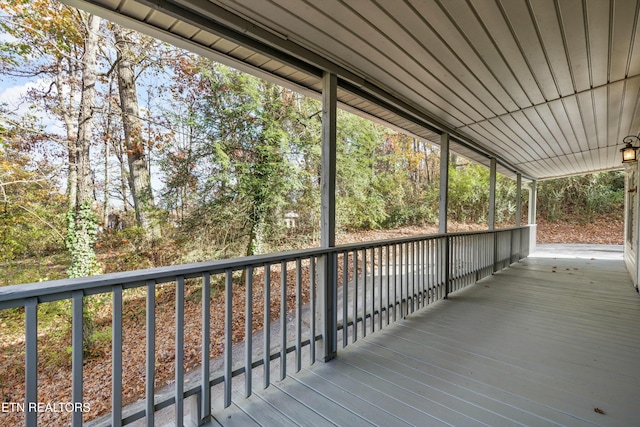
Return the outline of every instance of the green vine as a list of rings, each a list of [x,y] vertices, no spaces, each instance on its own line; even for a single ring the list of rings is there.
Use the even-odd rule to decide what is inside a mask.
[[[97,237],[98,227],[98,220],[92,210],[89,202],[84,202],[77,211],[71,210],[67,213],[67,234],[65,240],[65,244],[71,255],[71,263],[67,271],[68,276],[71,278],[83,277],[98,274],[102,271],[97,262],[94,246]]]

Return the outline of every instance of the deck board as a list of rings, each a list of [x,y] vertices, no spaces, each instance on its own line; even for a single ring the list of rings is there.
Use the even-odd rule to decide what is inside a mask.
[[[363,419],[356,413],[342,406],[333,399],[324,398],[315,387],[311,387],[300,382],[290,381],[283,381],[273,386],[293,398],[302,395],[306,396],[304,402],[312,410],[321,415],[330,423],[337,425],[348,425],[352,427],[364,426],[371,426],[374,424]],[[320,424],[323,426],[326,422]]]
[[[441,421],[439,417],[443,412],[436,410],[434,414],[425,412],[419,407],[415,407],[403,400],[407,397],[407,393],[401,393],[391,394],[388,389],[384,388],[384,384],[372,376],[363,375],[359,376],[354,374],[352,369],[348,369],[344,366],[339,366],[340,362],[334,361],[329,369],[316,369],[314,373],[342,388],[348,389],[352,393],[357,395],[358,397],[390,414],[408,424],[413,425],[431,425],[438,426],[447,424]],[[346,404],[350,404],[347,400]]]
[[[290,427],[297,426],[296,422],[286,414],[273,405],[261,399],[257,394],[253,394],[250,398],[245,398],[238,393],[234,393],[233,398],[235,405],[259,425],[268,426],[277,426]],[[277,395],[281,400],[285,400],[282,396]]]
[[[284,392],[284,387],[278,387],[279,389],[277,393],[268,390],[264,392],[255,392],[264,402],[269,404],[288,417],[295,425],[311,427],[322,425],[335,425],[326,417],[307,406],[307,402],[316,401],[320,400],[313,391],[308,389],[304,392],[297,393],[296,396],[306,394],[304,400],[298,399],[293,395]]]
[[[589,426],[637,425],[640,418],[640,332],[640,298],[634,290],[623,262],[616,260],[529,258],[409,316],[405,319],[340,350],[337,359],[328,363],[317,363],[266,389],[257,391],[248,399],[234,396],[234,405],[215,415],[222,426],[238,425],[239,417],[245,417],[259,425],[341,425],[345,426],[392,425]]]
[[[309,375],[298,375],[293,379],[315,390],[322,395],[325,399],[336,402],[349,411],[357,415],[362,421],[356,424],[352,423],[350,419],[345,419],[342,425],[382,425],[405,426],[410,425],[399,418],[379,407],[374,404],[368,402],[352,392],[339,386],[335,383],[320,375],[322,369],[327,369],[322,367],[311,371],[304,371]]]
[[[206,426],[210,427],[223,425],[229,427],[246,427],[257,426],[261,425],[251,418],[236,405],[233,403],[228,408],[224,408],[222,400],[219,399],[212,402],[212,412],[216,415],[216,419]]]

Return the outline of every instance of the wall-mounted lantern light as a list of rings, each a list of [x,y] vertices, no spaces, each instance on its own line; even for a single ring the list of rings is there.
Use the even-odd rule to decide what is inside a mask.
[[[631,163],[637,161],[637,151],[640,147],[636,146],[633,146],[633,142],[640,142],[640,137],[633,135],[624,137],[623,142],[626,144],[625,147],[620,150],[622,154],[622,163]]]

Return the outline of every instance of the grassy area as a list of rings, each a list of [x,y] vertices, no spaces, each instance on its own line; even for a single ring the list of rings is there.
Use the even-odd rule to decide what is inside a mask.
[[[35,257],[16,261],[9,263],[4,263],[0,264],[0,286],[39,282],[67,278],[66,271],[69,260],[69,255],[65,252],[55,254],[41,257]]]

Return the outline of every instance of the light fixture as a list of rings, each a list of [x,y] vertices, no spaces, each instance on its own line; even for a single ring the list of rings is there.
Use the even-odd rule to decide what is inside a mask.
[[[640,147],[633,146],[633,142],[640,142],[640,137],[633,135],[624,137],[623,142],[626,144],[625,147],[620,150],[622,154],[622,163],[631,163],[637,161],[637,151]]]

